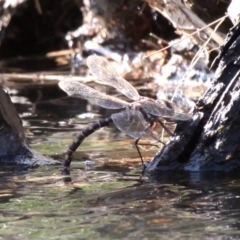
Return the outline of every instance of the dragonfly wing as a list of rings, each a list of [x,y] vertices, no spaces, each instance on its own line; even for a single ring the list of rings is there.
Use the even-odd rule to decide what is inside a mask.
[[[150,136],[155,139],[157,140],[159,139],[158,134],[151,129],[151,125],[146,121],[140,111],[131,110],[127,109],[127,110],[118,113],[112,114],[112,118],[114,123],[119,130],[123,132],[136,139],[145,137]]]
[[[77,81],[69,80],[70,81],[63,80],[65,81],[60,81],[58,85],[64,91],[70,96],[88,100],[92,103],[108,109],[119,109],[127,107],[130,104],[125,101],[114,97],[109,96],[98,91],[81,83]]]
[[[179,109],[175,107],[174,103],[164,100],[156,100],[156,101],[151,99],[151,100],[146,99],[146,100],[141,101],[141,105],[142,105],[144,111],[152,115],[161,117],[166,118],[170,118],[174,120],[178,120],[185,121],[189,120],[192,118],[191,115],[183,112]]]
[[[138,100],[140,97],[136,89],[128,82],[123,78],[119,76],[115,70],[109,62],[103,57],[102,57],[95,55],[91,55],[93,56],[89,56],[87,60],[87,64],[89,68],[91,73],[98,78],[98,80],[104,84],[110,85],[132,100]]]

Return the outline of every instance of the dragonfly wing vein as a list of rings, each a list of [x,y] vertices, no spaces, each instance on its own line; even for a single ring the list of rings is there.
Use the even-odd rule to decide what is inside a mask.
[[[91,55],[93,56],[89,56],[87,60],[87,64],[89,68],[91,73],[99,79],[97,80],[101,82],[104,84],[110,85],[132,100],[138,100],[140,97],[137,90],[128,82],[123,78],[117,74],[117,73],[110,63],[103,57],[102,57],[95,55]]]
[[[180,109],[176,108],[172,102],[163,100],[151,101],[145,100],[141,102],[141,104],[143,107],[144,111],[153,115],[165,118],[170,118],[176,120],[186,121],[191,119],[192,118],[191,115],[180,111]]]
[[[111,115],[112,119],[114,123],[119,130],[136,139],[145,137],[149,137],[149,136],[157,140],[159,139],[158,134],[151,129],[151,125],[146,121],[140,111],[136,111],[132,109],[127,109],[127,110],[117,113]]]
[[[83,99],[88,100],[92,103],[108,109],[119,109],[127,107],[130,104],[125,101],[111,96],[109,96],[100,92],[77,81],[71,81],[73,80],[65,81],[67,80],[63,81],[59,81],[59,87],[66,92],[69,96]]]

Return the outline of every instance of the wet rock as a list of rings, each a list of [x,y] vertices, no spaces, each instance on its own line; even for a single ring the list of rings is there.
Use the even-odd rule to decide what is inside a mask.
[[[55,164],[59,162],[52,159],[47,158],[33,150],[31,150],[27,142],[21,120],[18,115],[14,107],[8,94],[4,91],[2,87],[0,87],[0,162],[7,164],[24,164],[30,166],[37,166],[47,164]]]

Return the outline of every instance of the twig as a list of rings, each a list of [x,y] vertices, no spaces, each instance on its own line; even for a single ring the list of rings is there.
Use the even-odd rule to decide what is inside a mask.
[[[37,81],[46,80],[51,80],[62,81],[68,79],[68,80],[70,79],[76,81],[80,81],[87,82],[94,81],[97,79],[92,76],[83,76],[85,77],[80,76],[62,75],[51,75],[42,73],[36,74],[38,73],[28,73],[30,74],[23,73],[25,74],[17,73],[2,73],[0,75],[2,79],[29,79]]]

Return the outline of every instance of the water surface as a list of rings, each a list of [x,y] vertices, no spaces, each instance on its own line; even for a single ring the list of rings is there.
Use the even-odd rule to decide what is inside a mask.
[[[62,177],[59,170],[60,166],[46,166],[34,169],[24,169],[12,166],[6,166],[1,168],[0,207],[0,238],[5,239],[240,239],[240,199],[240,179],[238,174],[205,173],[183,173],[177,172],[161,173],[156,176],[141,176],[141,164],[132,140],[111,126],[100,130],[85,141],[74,157],[70,177]],[[37,150],[56,159],[63,160],[63,153],[75,134],[90,122],[110,114],[108,111],[88,105],[84,101],[65,98],[64,94],[57,95],[57,88],[54,84],[50,87],[38,86],[30,87],[12,96],[23,119],[27,135],[32,147]],[[156,152],[154,148],[149,151],[142,150],[145,159],[149,161]]]

